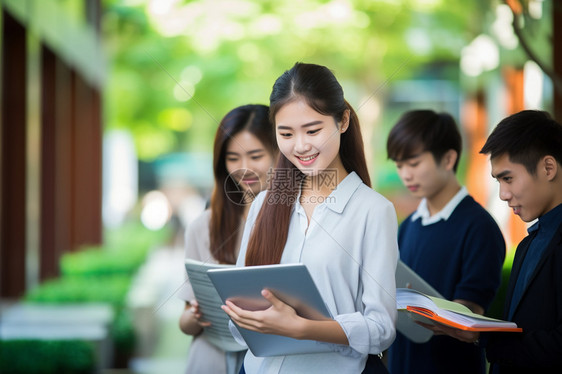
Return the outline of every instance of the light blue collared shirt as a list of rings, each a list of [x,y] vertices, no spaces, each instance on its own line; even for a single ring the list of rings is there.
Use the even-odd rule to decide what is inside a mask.
[[[260,373],[360,373],[364,368],[368,353],[377,354],[389,347],[395,336],[396,305],[395,300],[395,271],[398,257],[396,213],[392,204],[381,195],[365,185],[355,173],[350,173],[325,200],[315,207],[309,225],[304,209],[297,199],[291,217],[288,237],[280,263],[305,263],[328,308],[347,336],[349,346],[326,343],[333,347],[333,353],[306,354],[270,357],[256,357],[248,350],[244,364],[247,374]],[[258,196],[251,207],[246,224],[237,265],[243,267],[250,233],[266,195],[263,191]],[[241,337],[232,327],[234,336]]]

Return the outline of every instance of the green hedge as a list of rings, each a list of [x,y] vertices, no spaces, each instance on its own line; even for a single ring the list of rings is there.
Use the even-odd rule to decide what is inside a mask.
[[[12,340],[10,341],[0,341],[0,371],[4,374],[50,374],[54,373],[61,374],[80,374],[93,373],[95,370],[95,353],[93,344],[77,340],[59,341],[27,340]]]
[[[56,304],[98,302],[108,303],[116,307],[122,306],[131,283],[131,276],[126,276],[112,275],[110,276],[94,276],[82,277],[76,276],[59,278],[47,281],[26,294],[25,300],[31,302]]]
[[[110,331],[114,343],[116,359],[120,361],[122,365],[126,365],[126,358],[133,352],[135,345],[134,328],[130,312],[125,306],[126,298],[134,275],[152,249],[164,242],[169,235],[169,230],[150,231],[137,222],[105,231],[105,244],[101,246],[86,246],[75,252],[64,254],[61,259],[61,277],[47,281],[30,291],[24,296],[24,300],[29,302],[55,304],[100,302],[111,304],[116,312]],[[74,358],[65,354],[55,347],[65,346],[65,341],[21,343],[7,341],[11,349],[16,351],[32,345],[48,351],[54,356],[50,362],[58,362],[63,359],[69,361],[68,366],[72,366]],[[57,368],[46,372],[59,373],[89,372],[93,366],[93,358],[87,371],[65,371]],[[22,357],[26,353],[15,353],[13,357]],[[26,372],[33,373],[44,373],[34,369]],[[77,355],[77,365],[84,361]],[[28,362],[30,366],[34,362]],[[20,359],[14,361],[19,363]]]
[[[72,253],[68,253],[62,256],[61,263],[61,273],[63,277],[68,276],[104,276],[121,275],[132,276],[145,259],[147,252],[144,248],[124,248],[123,250],[111,249],[100,246],[88,246],[83,248],[78,252]]]
[[[501,279],[501,283],[497,293],[488,310],[486,314],[487,316],[498,319],[502,319],[503,315],[503,311],[506,294],[514,256],[515,252],[515,248],[512,248],[507,254],[502,269]]]
[[[145,260],[148,253],[154,246],[163,242],[169,234],[169,230],[162,229],[158,231],[151,231],[145,228],[139,223],[130,223],[122,227],[105,232],[106,242],[103,246],[85,246],[76,252],[64,254],[61,260],[61,273],[63,277],[68,276],[106,276],[119,275],[132,276]]]
[[[26,295],[25,300],[30,302],[52,304],[81,303],[98,302],[112,304],[115,314],[110,333],[113,339],[117,352],[125,355],[133,352],[135,344],[134,328],[131,315],[124,305],[127,293],[131,284],[131,278],[127,276],[98,276],[80,277],[75,276],[71,277],[64,277],[48,281]]]

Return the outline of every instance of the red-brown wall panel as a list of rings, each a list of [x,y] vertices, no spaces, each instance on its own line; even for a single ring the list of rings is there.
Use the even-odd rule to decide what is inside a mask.
[[[1,144],[2,160],[1,171],[2,193],[0,200],[1,204],[0,253],[0,297],[18,297],[25,291],[25,258],[26,244],[25,237],[26,215],[26,98],[27,94],[26,73],[27,60],[26,49],[26,32],[23,26],[3,10],[2,33],[3,37],[2,50],[2,99]]]

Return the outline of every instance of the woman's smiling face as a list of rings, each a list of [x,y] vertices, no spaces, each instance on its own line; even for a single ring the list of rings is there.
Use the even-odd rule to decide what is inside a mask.
[[[314,176],[328,169],[337,169],[341,163],[339,154],[341,133],[347,129],[349,119],[348,114],[344,115],[343,126],[335,121],[333,117],[320,114],[312,108],[302,98],[285,104],[275,115],[275,123],[277,142],[281,153],[293,164],[306,175]]]

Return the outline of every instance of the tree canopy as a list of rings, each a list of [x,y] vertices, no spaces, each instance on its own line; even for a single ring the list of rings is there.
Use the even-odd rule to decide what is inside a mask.
[[[110,73],[105,95],[106,128],[127,128],[133,133],[139,158],[148,162],[163,154],[176,151],[209,151],[218,122],[227,111],[238,105],[249,103],[267,103],[272,84],[279,75],[298,61],[322,64],[332,69],[344,87],[347,98],[356,109],[370,100],[382,97],[393,81],[417,76],[431,62],[456,67],[440,73],[453,80],[458,80],[458,63],[462,48],[478,35],[486,22],[490,4],[485,0],[454,2],[439,0],[302,0],[298,1],[282,0],[201,0],[193,1],[171,0],[148,1],[130,0],[105,0],[102,29],[109,59]]]

